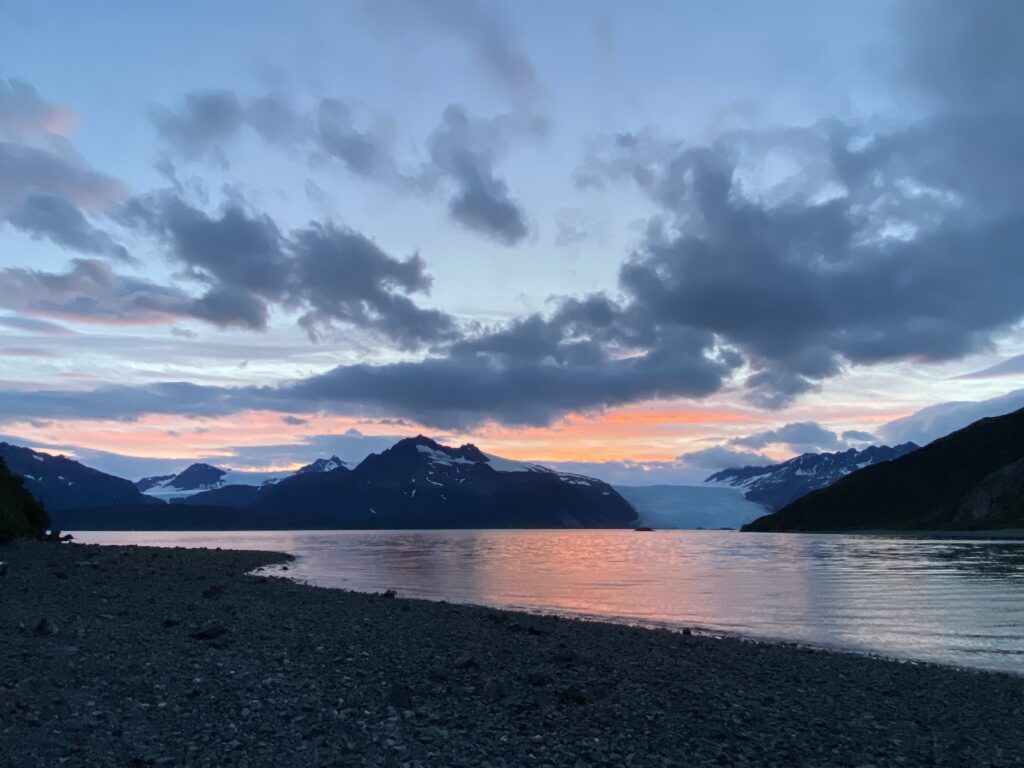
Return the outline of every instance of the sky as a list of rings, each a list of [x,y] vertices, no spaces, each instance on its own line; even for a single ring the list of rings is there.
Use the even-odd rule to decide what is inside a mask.
[[[629,483],[695,482],[726,466],[771,462],[801,453],[908,440],[925,443],[972,420],[1024,406],[1024,53],[1024,6],[1012,0],[932,0],[656,2],[435,0],[428,1],[93,3],[0,1],[0,439],[69,455],[129,478],[173,470],[198,459],[237,469],[286,469],[334,452],[351,461],[416,432]]]

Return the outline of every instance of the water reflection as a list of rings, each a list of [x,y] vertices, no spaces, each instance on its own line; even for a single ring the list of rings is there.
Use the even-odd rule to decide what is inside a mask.
[[[930,661],[1024,672],[1024,542],[969,541],[691,531],[640,533],[629,531],[350,531],[342,532],[100,533],[77,534],[82,541],[283,550],[299,556],[287,575],[319,585],[365,591],[394,588],[402,595],[675,627],[694,626],[716,631],[850,648]]]

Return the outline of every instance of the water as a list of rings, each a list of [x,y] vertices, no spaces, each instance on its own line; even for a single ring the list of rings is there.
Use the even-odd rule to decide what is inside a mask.
[[[1024,541],[919,540],[860,536],[776,534],[699,531],[486,531],[178,532],[92,532],[75,534],[84,542],[173,546],[198,546],[286,551],[297,556],[286,575],[314,584],[360,591],[396,590],[400,595],[659,626],[700,628],[713,632],[792,641],[968,667],[1024,672]]]

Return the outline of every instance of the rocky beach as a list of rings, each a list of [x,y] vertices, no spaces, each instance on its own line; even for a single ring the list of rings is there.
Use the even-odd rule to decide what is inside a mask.
[[[250,572],[288,558],[279,553],[96,546],[21,541],[0,548],[0,764],[7,766],[546,766],[746,766],[1014,766],[1024,764],[1024,677],[968,671],[781,645],[528,615],[489,609],[311,587]]]

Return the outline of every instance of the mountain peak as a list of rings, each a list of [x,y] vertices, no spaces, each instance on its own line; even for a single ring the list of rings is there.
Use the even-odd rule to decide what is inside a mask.
[[[329,458],[319,458],[297,470],[294,474],[297,475],[315,473],[331,472],[340,469],[348,470],[347,463],[336,455],[333,455]]]

